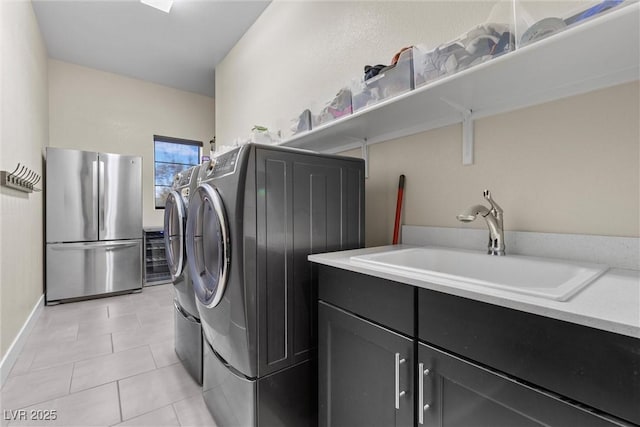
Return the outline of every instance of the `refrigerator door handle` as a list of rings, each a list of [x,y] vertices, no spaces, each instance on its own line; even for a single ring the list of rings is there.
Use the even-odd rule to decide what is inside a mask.
[[[140,240],[134,240],[132,241],[115,241],[93,242],[67,243],[48,244],[48,248],[49,247],[54,250],[76,250],[80,248],[103,248],[108,249],[112,248],[116,249],[133,246],[140,245]]]
[[[99,204],[99,197],[98,193],[99,189],[99,179],[98,164],[98,160],[94,160],[92,163],[92,196],[93,218],[95,218],[98,216]]]
[[[99,231],[101,232],[105,230],[105,184],[104,165],[104,161],[98,159],[99,167],[98,195],[99,202],[98,200],[99,217],[98,223]],[[98,233],[100,237],[103,233]]]

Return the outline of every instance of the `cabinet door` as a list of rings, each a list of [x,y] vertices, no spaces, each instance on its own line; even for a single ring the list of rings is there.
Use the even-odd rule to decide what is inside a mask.
[[[640,339],[521,311],[425,289],[418,289],[418,339],[504,373],[607,413],[640,425]]]
[[[417,371],[418,391],[417,401],[418,409],[418,425],[445,427],[459,426],[464,427],[500,427],[557,426],[562,427],[581,426],[605,426],[620,425],[609,419],[600,416],[560,399],[556,395],[548,394],[495,372],[468,362],[419,342]]]
[[[319,426],[373,427],[378,426],[414,426],[414,395],[413,391],[414,341],[396,333],[371,323],[325,303],[319,302]]]

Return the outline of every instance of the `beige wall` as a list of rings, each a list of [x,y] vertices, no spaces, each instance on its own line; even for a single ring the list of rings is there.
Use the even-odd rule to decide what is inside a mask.
[[[402,173],[406,175],[404,224],[449,227],[463,227],[454,216],[474,204],[483,203],[482,190],[487,187],[505,212],[505,229],[510,230],[640,237],[640,94],[640,85],[636,82],[483,119],[475,122],[475,164],[464,167],[461,162],[461,127],[457,125],[370,146],[370,177],[366,183],[366,221],[367,243],[372,246],[391,242],[398,176]],[[469,225],[477,228],[486,228],[482,220]]]
[[[254,124],[261,124],[273,129],[281,129],[287,134],[291,119],[297,118],[302,110],[309,108],[319,111],[326,102],[330,101],[342,86],[349,85],[353,78],[362,76],[364,64],[389,64],[395,53],[404,46],[418,44],[433,47],[453,39],[490,15],[495,2],[473,1],[410,1],[276,1],[270,4],[259,18],[216,69],[216,129],[217,143],[229,145],[238,137],[246,136]],[[503,2],[491,16],[508,14],[507,2]]]
[[[47,55],[30,2],[18,1],[0,1],[0,51],[1,55],[0,74],[0,97],[1,101],[0,122],[0,169],[12,171],[18,162],[27,166],[42,175],[42,153],[48,138],[48,128]],[[0,358],[4,356],[43,292],[43,192],[28,194],[0,186]]]
[[[209,151],[208,141],[214,137],[214,98],[178,90],[164,86],[55,60],[49,60],[49,84],[50,146],[57,147],[143,156],[143,222],[145,226],[162,226],[164,211],[154,209],[153,134],[202,141],[205,154]]]
[[[461,165],[461,130],[459,125],[435,130],[370,147],[369,178],[366,183],[366,222],[367,246],[385,244],[391,241],[398,175],[403,172],[407,178],[404,219],[406,224],[454,227],[460,226],[454,216],[470,205],[482,202],[482,190],[488,187],[505,210],[505,227],[510,230],[631,236],[640,236],[640,217],[639,86],[637,82],[479,120],[475,124],[475,165]],[[218,141],[228,143],[247,132],[254,122],[282,128],[287,120],[318,99],[328,100],[349,77],[359,76],[364,64],[387,63],[398,47],[419,43],[432,46],[451,39],[471,28],[478,19],[491,13],[491,7],[482,2],[276,2],[269,6],[216,70],[216,117]],[[481,228],[484,224],[477,222],[470,226]],[[493,11],[493,17],[505,11]]]

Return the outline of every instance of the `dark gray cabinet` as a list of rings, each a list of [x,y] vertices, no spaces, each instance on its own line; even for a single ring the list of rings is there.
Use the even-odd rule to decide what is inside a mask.
[[[508,427],[559,426],[566,427],[611,426],[612,422],[580,407],[568,403],[557,396],[523,384],[505,375],[470,362],[420,342],[418,346],[418,389],[417,398],[418,412],[418,426],[441,427]]]
[[[500,372],[603,412],[640,425],[640,340],[635,338],[473,300],[425,289],[418,289],[418,336],[419,340]]]
[[[330,305],[320,302],[319,307],[319,345],[320,349],[319,366],[319,426],[371,427],[414,426],[414,341],[390,330],[374,324]]]
[[[321,265],[319,271],[319,426],[376,426],[412,425],[435,427],[522,427],[539,425],[565,427],[630,425],[614,416],[634,422],[637,409],[639,368],[640,340],[617,336],[603,341],[599,331],[562,322],[547,324],[551,319],[356,273]],[[587,356],[581,343],[591,337],[594,346],[605,345],[604,349],[593,349],[605,373],[584,377]],[[602,386],[598,396],[607,412],[588,404],[591,393],[585,388]],[[575,346],[576,354],[569,353],[570,345],[559,345],[563,341],[580,343]],[[400,398],[399,410],[395,408],[396,391],[406,391]],[[519,335],[513,332],[525,327],[532,333]],[[605,358],[606,354],[614,355],[620,366]],[[395,364],[396,354],[406,362]],[[396,381],[396,366],[399,366],[399,387]],[[555,348],[534,348],[555,343]],[[555,386],[552,391],[537,382]],[[581,385],[582,393],[575,393],[576,384]],[[407,312],[413,317],[413,325],[407,320]],[[546,341],[536,340],[535,336],[544,336]],[[582,396],[581,400],[565,396]],[[617,348],[606,348],[614,342]],[[612,388],[615,381],[619,389]]]

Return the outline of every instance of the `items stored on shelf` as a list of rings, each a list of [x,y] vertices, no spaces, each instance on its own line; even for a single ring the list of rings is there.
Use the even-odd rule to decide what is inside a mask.
[[[353,110],[354,112],[366,107],[374,105],[381,101],[401,94],[409,91],[414,88],[413,77],[413,59],[415,47],[405,47],[393,56],[391,65],[385,66],[378,65],[374,66],[365,66],[365,73],[364,78],[353,82],[352,86],[353,100]]]
[[[312,127],[317,127],[330,122],[344,116],[352,114],[353,111],[352,106],[352,92],[347,88],[341,88],[332,100],[321,110],[316,114],[311,114]]]

